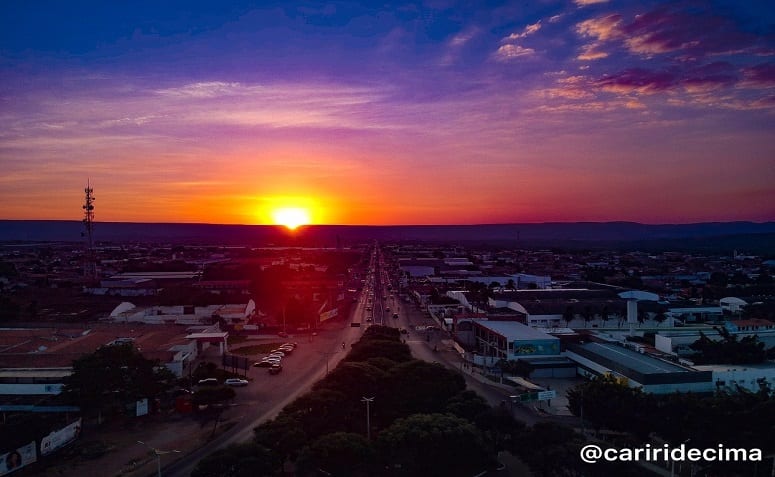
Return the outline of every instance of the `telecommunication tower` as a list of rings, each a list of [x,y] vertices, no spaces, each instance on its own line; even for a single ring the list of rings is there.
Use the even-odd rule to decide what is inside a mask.
[[[88,279],[97,279],[96,266],[93,237],[94,203],[93,189],[87,180],[87,186],[84,190],[85,194],[85,202],[83,206],[84,214],[83,222],[84,228],[82,235],[85,239],[84,275]]]

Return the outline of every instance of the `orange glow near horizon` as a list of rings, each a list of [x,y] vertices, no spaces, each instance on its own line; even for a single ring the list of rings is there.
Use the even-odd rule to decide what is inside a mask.
[[[294,230],[300,226],[310,224],[311,220],[309,211],[306,209],[298,207],[285,207],[281,208],[275,209],[272,212],[272,216],[274,224],[284,226],[290,230]]]

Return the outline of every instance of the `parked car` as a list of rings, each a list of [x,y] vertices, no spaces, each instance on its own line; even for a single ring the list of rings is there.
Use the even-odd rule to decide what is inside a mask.
[[[269,353],[269,356],[273,356],[284,357],[285,355],[285,354],[282,350],[276,349]]]
[[[280,373],[282,370],[282,365],[278,363],[277,364],[273,364],[270,368],[269,366],[269,373],[274,375]]]
[[[279,360],[263,359],[262,360],[253,364],[254,367],[270,367],[274,364],[279,362]]]
[[[224,381],[224,384],[230,386],[236,386],[238,387],[247,386],[249,382],[247,380],[235,378],[229,378]]]
[[[280,337],[287,338],[288,336],[288,334],[286,332],[282,331],[277,334]]]
[[[288,342],[286,343],[282,343],[284,344],[280,346],[282,347],[287,346],[290,346],[294,348],[295,349],[298,345],[298,343],[294,342]],[[313,333],[313,335],[317,335],[315,334]]]
[[[198,385],[203,386],[212,386],[217,385],[219,384],[218,379],[214,378],[206,378],[198,381]]]

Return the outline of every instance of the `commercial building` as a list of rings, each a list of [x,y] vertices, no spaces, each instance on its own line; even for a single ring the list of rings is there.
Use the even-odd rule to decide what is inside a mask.
[[[711,370],[697,370],[690,367],[679,365],[628,349],[619,344],[609,343],[570,344],[565,355],[576,363],[578,374],[589,377],[605,375],[613,375],[623,379],[632,387],[639,387],[645,392],[660,394],[679,392],[690,392],[709,393],[715,390]]]

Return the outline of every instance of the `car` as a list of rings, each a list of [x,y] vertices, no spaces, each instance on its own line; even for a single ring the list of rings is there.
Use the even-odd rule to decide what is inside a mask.
[[[224,384],[230,386],[234,386],[238,387],[247,386],[249,382],[247,380],[235,378],[229,378],[224,381]]]
[[[271,351],[268,356],[274,356],[281,357],[281,358],[285,356],[285,354],[283,351],[279,350],[276,349],[276,350]]]
[[[288,343],[284,343],[279,347],[284,347],[288,346],[294,348],[298,347],[298,343],[294,342],[286,342]]]
[[[263,359],[262,360],[253,364],[254,367],[270,367],[274,364],[279,363],[279,360]]]
[[[276,334],[280,337],[287,338],[289,336],[287,332],[282,331]]]
[[[214,378],[206,378],[198,381],[198,385],[203,386],[211,386],[218,385],[219,383],[218,379]]]
[[[282,364],[281,366],[278,362],[277,364],[274,364],[270,367],[269,368],[268,372],[271,374],[277,374],[281,372],[282,370]]]
[[[285,353],[287,355],[292,353],[294,349],[291,347],[282,347],[278,348],[278,351]]]
[[[397,313],[393,313],[392,317],[393,319],[397,319],[399,318],[399,314]]]

